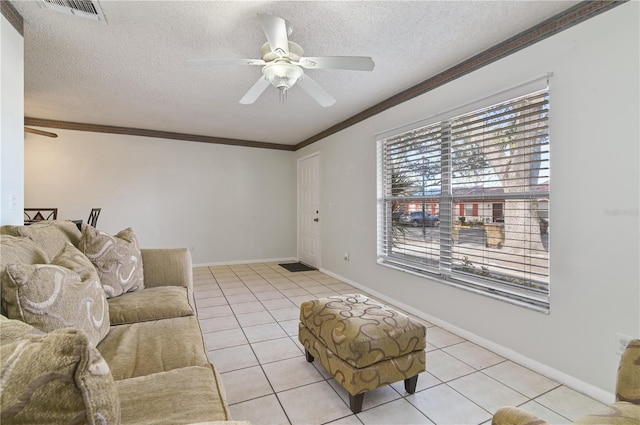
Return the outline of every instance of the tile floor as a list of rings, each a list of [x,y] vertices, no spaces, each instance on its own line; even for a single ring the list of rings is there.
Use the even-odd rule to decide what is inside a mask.
[[[553,424],[563,424],[603,408],[602,404],[419,318],[427,327],[427,371],[419,376],[416,393],[409,395],[404,390],[403,381],[365,394],[362,412],[354,416],[348,406],[348,394],[317,362],[309,363],[305,360],[303,348],[297,339],[299,305],[306,300],[330,295],[364,292],[318,271],[291,273],[274,263],[250,264],[194,268],[194,290],[198,314],[210,360],[221,374],[233,418],[250,421],[254,424],[488,424],[493,414],[502,405],[520,406]]]

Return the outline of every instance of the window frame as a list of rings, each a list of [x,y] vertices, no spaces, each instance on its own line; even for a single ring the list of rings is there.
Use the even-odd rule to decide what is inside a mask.
[[[456,221],[457,212],[469,210],[490,209],[494,221],[494,199],[478,205],[476,197],[453,195],[451,189],[453,174],[451,162],[451,121],[465,114],[477,112],[487,107],[505,102],[510,102],[527,95],[545,90],[547,99],[550,98],[548,81],[551,73],[518,86],[435,116],[430,119],[389,131],[377,136],[378,150],[378,224],[377,228],[378,244],[378,264],[437,281],[483,295],[498,299],[546,313],[550,312],[550,251],[547,260],[547,277],[548,281],[546,289],[527,288],[519,284],[511,284],[493,279],[456,271],[453,262],[453,222]],[[433,204],[438,203],[440,217],[440,255],[437,262],[428,258],[421,264],[405,259],[393,254],[393,242],[388,241],[393,232],[392,204],[399,199],[390,193],[390,187],[385,146],[386,141],[413,131],[421,131],[434,126],[440,126],[439,131],[443,136],[440,146],[442,150],[440,167],[441,179],[440,194],[428,194],[423,184],[421,196],[409,196],[403,199],[413,202],[421,203],[429,214]],[[500,197],[507,200],[516,199],[523,203],[529,193],[503,193]],[[550,193],[548,189],[545,193],[536,193],[536,202],[542,199],[548,210]]]

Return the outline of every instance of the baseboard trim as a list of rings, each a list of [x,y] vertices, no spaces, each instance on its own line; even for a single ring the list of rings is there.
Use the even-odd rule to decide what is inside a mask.
[[[433,316],[359,283],[320,267],[320,271],[366,292],[405,311],[459,336],[493,352],[568,387],[606,404],[612,403],[615,399],[614,394],[592,385],[566,373],[544,364],[506,347]]]
[[[193,264],[193,267],[202,267],[230,265],[247,264],[268,263],[289,262],[293,262],[298,260],[294,257],[286,257],[282,258],[275,258],[256,260],[227,261],[219,262],[203,263]]]

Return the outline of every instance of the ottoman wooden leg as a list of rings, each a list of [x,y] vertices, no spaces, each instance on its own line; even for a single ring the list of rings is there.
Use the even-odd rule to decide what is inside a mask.
[[[409,394],[413,394],[415,392],[417,383],[418,375],[416,375],[412,377],[404,380],[404,383],[405,389]]]
[[[354,396],[354,395],[349,394],[349,398],[350,408],[351,409],[353,413],[357,413],[361,412],[363,403],[364,395],[364,393],[361,393]]]
[[[306,359],[308,362],[312,362],[314,361],[314,357],[310,354],[308,350],[305,349],[305,355]]]

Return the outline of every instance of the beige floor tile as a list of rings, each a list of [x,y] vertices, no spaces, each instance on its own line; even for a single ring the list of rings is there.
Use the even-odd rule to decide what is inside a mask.
[[[333,389],[326,381],[320,382],[278,393],[278,396],[288,417],[293,425],[302,424],[309,425],[322,424],[352,415],[352,413],[349,408]]]
[[[295,357],[304,355],[303,353],[293,341],[289,338],[282,338],[278,339],[260,342],[251,344],[254,351],[261,364],[271,363],[272,362]]]
[[[353,414],[346,417],[338,419],[334,421],[329,422],[325,425],[362,425],[362,423],[355,414]]]
[[[595,413],[606,410],[606,405],[599,402],[564,386],[561,386],[535,399],[536,402],[569,419],[575,421],[585,415]]]
[[[262,397],[229,406],[233,420],[243,420],[248,421],[253,425],[289,425],[290,423],[275,394]]]
[[[256,297],[251,293],[247,294],[233,295],[226,296],[227,299],[229,304],[236,304],[250,302],[258,301]]]
[[[313,300],[321,297],[319,297],[315,295],[310,294],[308,295],[290,297],[289,300],[299,308],[302,303],[308,301]]]
[[[274,323],[275,321],[271,314],[266,311],[260,311],[256,312],[236,315],[236,317],[241,326],[246,327],[252,326],[269,323]]]
[[[530,401],[518,407],[534,415],[550,424],[559,425],[565,424],[569,424],[572,422],[570,420],[545,407],[534,401]]]
[[[274,339],[283,338],[288,336],[281,326],[277,323],[273,322],[274,323],[269,323],[260,325],[243,327],[244,334],[250,343],[254,343]]]
[[[279,289],[284,295],[288,297],[301,296],[310,295],[310,293],[304,289],[299,287],[294,287],[296,288],[284,289]]]
[[[300,311],[298,307],[292,307],[288,308],[280,309],[270,311],[271,315],[278,321],[284,321],[298,319],[300,315]]]
[[[228,305],[223,305],[221,306],[203,307],[197,309],[198,317],[200,319],[204,319],[221,317],[226,316],[232,316],[233,312]]]
[[[386,385],[370,391],[366,392],[364,396],[362,410],[367,410],[394,400],[401,398],[400,394],[395,389],[388,385]],[[346,403],[349,404],[349,393],[334,379],[330,379],[328,382]]]
[[[559,386],[558,383],[511,361],[507,361],[486,369],[483,372],[499,381],[530,398],[534,398]]]
[[[316,294],[323,294],[329,292],[334,292],[327,287],[314,281],[311,281],[315,284],[312,286],[305,286],[303,287],[307,292],[315,295]]]
[[[251,291],[247,287],[243,285],[244,286],[237,286],[226,288],[223,287],[222,290],[225,296],[238,295],[251,294]]]
[[[273,394],[273,390],[260,366],[252,367],[224,373],[221,376],[225,390],[228,404],[233,404],[264,396],[269,394]]]
[[[427,329],[426,338],[427,342],[439,348],[447,347],[448,346],[461,343],[465,341],[464,339],[456,335],[441,328],[437,327],[431,327]]]
[[[477,424],[491,419],[491,414],[466,398],[445,384],[437,386],[406,397],[406,399],[423,413],[431,420],[437,424],[456,424],[460,425],[473,424]]]
[[[285,308],[294,308],[298,307],[287,298],[277,298],[279,299],[262,300],[262,305],[269,310],[273,310]]]
[[[263,305],[258,301],[253,302],[237,304],[230,305],[232,310],[234,314],[238,315],[257,312],[266,311]]]
[[[220,287],[220,288],[225,289],[235,287],[243,287],[245,286],[243,282],[239,279],[236,277],[227,277],[223,278],[219,278],[221,279],[216,278],[217,282]]]
[[[297,357],[292,358],[263,365],[264,371],[271,385],[276,392],[282,391],[324,380],[323,376],[303,357]]]
[[[228,330],[206,333],[203,332],[204,341],[208,351],[248,344],[247,338],[237,328]]]
[[[271,285],[266,282],[264,283],[266,284],[258,285],[248,285],[249,288],[254,294],[268,292],[275,292],[273,291],[280,292]]]
[[[210,362],[214,364],[218,372],[222,373],[258,365],[258,362],[250,346],[248,345],[241,345],[243,346],[232,347],[208,352]]]
[[[429,373],[444,382],[446,382],[474,372],[475,370],[471,367],[440,350],[427,353],[427,364]]]
[[[195,300],[197,308],[217,306],[223,305],[227,305],[227,303],[226,299],[222,295],[221,297],[207,298],[201,299],[195,296]]]
[[[223,294],[221,290],[216,288],[206,288],[208,289],[204,289],[196,291],[194,289],[194,297],[198,299],[202,299],[218,297],[223,296]]]
[[[357,415],[364,425],[377,425],[400,424],[433,424],[425,415],[404,399],[400,399],[362,412]]]
[[[447,347],[442,350],[476,369],[482,369],[505,361],[504,358],[471,342],[465,341],[465,342]]]
[[[292,319],[294,320],[281,321],[277,323],[284,329],[288,336],[297,337],[299,329],[299,320],[297,319]]]
[[[261,292],[255,292],[254,290],[254,294],[257,299],[261,301],[265,300],[278,299],[282,299],[286,298],[282,293],[277,290],[273,289],[272,290]]]
[[[222,316],[224,317],[207,318],[203,319],[199,319],[200,325],[203,333],[220,331],[225,330],[232,329],[236,329],[240,332],[240,326],[238,322],[234,316]]]
[[[499,408],[506,405],[517,406],[527,401],[528,398],[488,376],[481,372],[477,372],[449,382],[448,385],[492,414],[496,412]]]

